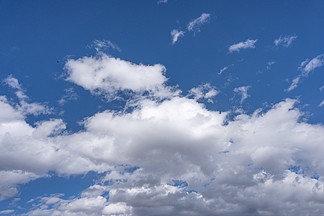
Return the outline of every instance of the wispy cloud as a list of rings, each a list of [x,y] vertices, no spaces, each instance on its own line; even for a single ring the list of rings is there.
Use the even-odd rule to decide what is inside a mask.
[[[324,99],[318,106],[320,107],[324,106]]]
[[[178,40],[179,38],[184,36],[184,31],[179,30],[175,29],[173,30],[172,30],[170,34],[171,34],[172,40],[172,44],[175,44]]]
[[[253,48],[255,48],[255,45],[258,40],[257,39],[253,40],[249,39],[248,40],[234,44],[229,47],[229,51],[230,53],[234,52],[238,52],[242,49]]]
[[[26,115],[30,114],[35,115],[43,114],[47,114],[51,113],[51,109],[45,105],[43,105],[39,103],[30,103],[28,102],[29,98],[25,93],[25,91],[22,87],[17,79],[10,75],[3,81],[10,87],[16,90],[15,94],[19,100],[20,105],[18,107],[19,110]]]
[[[218,75],[220,75],[224,72],[230,68],[228,67],[231,67],[235,65],[233,64],[226,66],[221,69],[220,70],[218,73]]]
[[[211,98],[212,98],[219,94],[219,92],[216,88],[212,86],[208,83],[201,85],[197,87],[190,89],[188,96],[194,96],[192,97],[196,100],[203,99],[207,99],[207,101],[211,103],[213,102]]]
[[[187,27],[187,31],[190,32],[190,31],[199,32],[200,30],[200,26],[205,23],[210,19],[210,14],[206,13],[202,13],[201,16],[188,23]],[[170,34],[171,34],[172,40],[172,44],[175,44],[178,40],[181,36],[182,38],[186,32],[186,31],[183,30],[173,29]]]
[[[205,23],[209,20],[210,16],[210,14],[206,13],[202,13],[200,17],[197,18],[190,22],[189,23],[187,26],[188,31],[199,31],[199,26]]]
[[[77,100],[79,96],[78,95],[74,90],[73,88],[66,88],[68,89],[64,89],[65,94],[62,97],[62,98],[58,100],[58,103],[61,105],[63,105],[69,101],[73,101]]]
[[[273,61],[270,61],[266,63],[266,69],[269,70],[272,68],[270,67],[276,63],[277,62]]]
[[[111,49],[116,50],[120,52],[121,52],[121,50],[118,46],[118,45],[115,44],[108,40],[97,40],[93,41],[93,43],[91,47],[95,47],[93,48],[98,52],[103,51],[107,49]]]
[[[324,89],[324,85],[320,87],[319,90],[322,91]]]
[[[167,0],[158,0],[157,3],[160,4],[167,3],[169,1]]]
[[[242,87],[238,87],[233,90],[234,92],[240,94],[241,96],[240,104],[241,102],[241,105],[244,101],[246,99],[250,96],[247,92],[250,87],[251,89],[251,86],[240,86]]]
[[[299,81],[300,83],[301,78],[308,77],[309,73],[317,68],[322,67],[324,64],[324,54],[322,54],[317,56],[311,60],[307,59],[301,63],[298,69],[298,70],[302,71],[301,72],[297,77],[293,79],[291,84],[287,91],[290,91],[298,87]]]
[[[293,35],[289,36],[281,36],[277,39],[274,42],[274,43],[276,46],[280,46],[280,45],[285,47],[289,47],[294,40],[298,38],[297,37],[296,35]]]

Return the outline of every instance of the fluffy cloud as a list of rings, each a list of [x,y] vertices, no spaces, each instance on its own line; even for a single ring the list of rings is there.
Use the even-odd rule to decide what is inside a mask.
[[[201,16],[188,23],[187,28],[188,31],[199,31],[199,28],[200,26],[208,21],[210,17],[210,14],[206,13],[202,13]]]
[[[255,40],[248,39],[248,40],[234,44],[229,47],[229,51],[230,53],[234,52],[238,52],[242,49],[255,48],[255,45],[257,41],[257,39]]]
[[[72,133],[64,133],[65,125],[61,119],[52,119],[31,125],[25,121],[26,115],[1,96],[0,131],[0,154],[1,174],[6,177],[0,183],[1,196],[5,199],[18,193],[16,186],[46,175],[48,171],[54,171],[59,174],[69,175],[93,171],[107,173],[102,179],[82,192],[79,196],[64,200],[60,195],[52,195],[35,200],[32,209],[25,215],[153,215],[157,214],[174,215],[304,215],[308,213],[312,215],[320,215],[324,205],[323,190],[324,163],[322,157],[324,153],[324,126],[311,124],[301,121],[302,113],[294,105],[296,101],[288,99],[277,104],[265,111],[257,110],[251,115],[239,114],[229,120],[228,113],[208,109],[197,100],[215,95],[214,88],[209,85],[204,85],[192,90],[192,96],[173,95],[160,101],[150,97],[142,97],[135,107],[128,112],[105,110],[83,120],[83,130]],[[115,94],[122,89],[129,89],[135,92],[152,91],[154,84],[162,87],[153,89],[156,95],[165,88],[164,66],[149,66],[137,65],[107,56],[97,58],[87,57],[76,60],[70,60],[69,79],[92,92]],[[111,89],[105,77],[118,76],[111,73],[111,60],[114,64],[121,63],[118,67],[123,75],[114,82],[115,87]],[[162,79],[153,79],[147,84],[147,73],[141,71],[143,67]],[[248,86],[243,86],[234,91],[242,95],[241,103],[247,96]],[[128,79],[141,81],[135,84],[128,83]],[[132,77],[124,77],[135,71],[139,73]],[[87,81],[82,81],[82,76],[87,76]],[[142,80],[137,77],[144,76]]]
[[[274,42],[274,43],[276,46],[280,46],[280,45],[285,47],[289,47],[294,40],[298,38],[297,37],[296,35],[291,35],[293,36],[281,36],[277,39]]]
[[[296,88],[297,88],[299,83],[302,78],[308,77],[309,73],[316,69],[317,68],[322,67],[324,64],[324,54],[322,54],[317,56],[311,60],[307,59],[301,63],[299,68],[298,68],[301,72],[297,77],[293,79],[291,84],[287,91],[290,91]]]
[[[101,55],[94,57],[85,57],[75,60],[71,59],[66,63],[65,67],[67,71],[67,80],[72,82],[95,94],[104,94],[109,99],[113,99],[117,97],[117,93],[121,91],[131,91],[140,94],[146,92],[148,92],[158,97],[166,97],[170,94],[169,89],[163,85],[168,80],[164,75],[166,69],[163,65],[157,64],[150,66],[139,64],[135,64],[127,61],[101,54]]]

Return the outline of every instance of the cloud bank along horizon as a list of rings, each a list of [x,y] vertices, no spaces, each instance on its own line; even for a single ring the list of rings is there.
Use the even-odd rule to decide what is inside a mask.
[[[86,56],[75,59],[68,59],[65,65],[65,80],[81,87],[97,97],[103,97],[106,101],[123,100],[123,95],[128,95],[124,108],[120,110],[103,110],[82,120],[83,129],[75,132],[67,131],[64,119],[45,119],[32,124],[25,119],[30,115],[40,115],[54,112],[46,104],[31,102],[24,87],[12,74],[3,81],[14,90],[18,101],[6,96],[0,96],[0,200],[4,201],[19,196],[19,186],[40,178],[49,178],[50,171],[60,176],[68,176],[94,172],[101,174],[99,178],[79,194],[69,197],[56,193],[35,197],[28,202],[33,206],[25,210],[24,215],[204,215],[319,215],[324,203],[323,186],[324,165],[322,157],[324,153],[324,125],[312,124],[302,121],[303,113],[294,105],[299,101],[288,98],[274,105],[267,110],[257,109],[252,114],[236,113],[234,118],[229,118],[231,111],[224,112],[208,109],[204,102],[212,102],[220,91],[209,83],[194,87],[185,95],[177,86],[167,85],[166,67],[161,64],[147,65],[134,63],[99,52],[93,56]],[[298,77],[304,77],[321,63],[321,55],[301,66],[302,74]],[[247,48],[253,48],[257,40],[249,40],[232,45],[229,49],[232,52]],[[249,97],[247,91],[252,86],[240,86],[233,91],[241,96],[240,104]],[[280,38],[278,44],[285,43],[289,45],[293,39]],[[203,24],[208,17],[204,15],[194,22]],[[0,214],[10,214],[16,212],[9,207]]]

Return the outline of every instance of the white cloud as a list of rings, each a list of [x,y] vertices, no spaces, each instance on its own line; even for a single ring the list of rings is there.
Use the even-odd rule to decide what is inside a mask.
[[[316,69],[317,68],[322,67],[324,64],[324,54],[322,54],[317,56],[311,60],[307,59],[301,63],[299,68],[298,69],[302,72],[297,77],[293,79],[291,84],[287,91],[290,91],[296,88],[297,88],[299,83],[302,78],[308,77],[309,73]]]
[[[121,50],[118,46],[118,45],[115,44],[108,40],[95,40],[92,45],[98,53],[99,52],[103,51],[109,48],[121,52]]]
[[[299,76],[293,79],[291,84],[287,90],[288,91],[290,91],[298,87],[298,83],[299,83],[301,77]]]
[[[17,90],[16,93],[17,99],[18,97],[20,105],[17,105],[17,109],[18,109],[24,114],[30,114],[34,115],[47,114],[51,113],[51,109],[45,105],[38,103],[30,103],[28,102],[29,98],[25,93],[25,91],[19,83],[19,82],[17,79],[10,75],[4,81],[8,86],[12,88]]]
[[[255,48],[255,45],[258,40],[257,39],[255,40],[248,39],[248,40],[234,44],[229,47],[229,51],[230,53],[234,52],[238,52],[242,49],[253,48]]]
[[[324,99],[318,106],[320,107],[324,106]]]
[[[209,18],[210,18],[210,14],[206,13],[202,13],[201,16],[188,23],[187,28],[188,31],[199,31],[199,26],[200,26],[205,23],[208,22]]]
[[[266,63],[266,69],[269,70],[271,69],[272,65],[273,65],[277,62],[273,61],[270,61]]]
[[[319,90],[322,91],[324,89],[324,85],[320,87]]]
[[[187,31],[191,31],[198,32],[200,31],[199,27],[203,24],[207,22],[210,18],[210,14],[206,13],[202,13],[201,16],[188,23],[187,27]],[[171,34],[172,40],[172,44],[175,44],[178,40],[181,36],[182,38],[186,32],[181,30],[175,29],[173,29],[170,34]]]
[[[71,59],[66,63],[65,67],[67,71],[67,80],[72,82],[95,94],[104,94],[109,99],[115,99],[120,91],[131,91],[140,94],[147,92],[156,97],[167,97],[173,94],[170,88],[166,88],[164,84],[167,80],[165,76],[165,67],[160,64],[151,65],[135,64],[127,61],[101,54],[101,55],[94,57],[85,57],[75,60]]]
[[[32,180],[41,177],[33,173],[20,170],[15,170],[7,171],[1,170],[0,173],[0,201],[10,198],[17,195],[18,191],[16,187],[19,183],[20,184],[26,183]]]
[[[107,110],[88,117],[83,121],[84,129],[73,133],[64,132],[65,125],[61,119],[47,120],[31,125],[24,120],[26,115],[13,104],[9,104],[5,97],[0,97],[0,140],[0,172],[3,176],[0,181],[0,192],[3,199],[18,194],[16,186],[46,175],[50,170],[62,175],[83,174],[89,171],[106,172],[106,176],[85,190],[80,195],[64,200],[61,194],[43,197],[30,202],[34,205],[26,215],[65,215],[69,216],[84,215],[155,215],[160,214],[173,215],[319,215],[323,207],[324,145],[324,126],[301,122],[302,114],[294,105],[296,101],[288,99],[277,104],[265,111],[257,110],[252,115],[238,114],[229,120],[228,113],[209,109],[202,103],[188,96],[174,95],[164,100],[144,97],[139,100],[137,106],[127,112]],[[78,75],[89,76],[90,83],[84,84],[91,91],[97,88],[106,88],[106,81],[93,82],[94,70],[105,70],[112,67],[109,62],[106,66],[105,57],[95,58],[85,57],[75,61],[74,70],[83,68]],[[153,66],[136,65],[129,62],[107,57],[109,61],[121,63],[122,67],[116,70],[126,74],[124,66],[131,71],[144,67],[151,70]],[[205,97],[209,98],[216,93],[205,94],[213,87],[204,86],[203,91],[195,90],[195,98]],[[242,95],[241,103],[247,98],[249,86],[242,86],[233,91]],[[132,87],[135,92],[146,88],[146,73],[138,73],[145,80]],[[118,87],[129,89],[124,79],[120,78]],[[290,167],[297,167],[301,172],[296,174]],[[140,167],[132,172],[126,171],[130,167]],[[165,77],[160,81],[156,85],[164,84]],[[159,76],[162,69],[157,69]],[[316,174],[318,179],[311,178]],[[90,66],[84,65],[86,61]]]
[[[191,95],[196,100],[202,99],[206,99],[209,101],[207,102],[212,102],[211,98],[212,98],[219,94],[219,92],[216,88],[212,86],[208,83],[207,83],[191,89],[190,88],[188,96],[190,97]]]
[[[73,101],[77,100],[79,96],[77,94],[74,90],[73,88],[66,88],[68,89],[64,89],[65,94],[61,97],[62,98],[58,100],[58,103],[61,105],[63,105],[69,101]]]
[[[4,211],[0,211],[0,214],[10,214],[14,212],[14,210],[2,210]]]
[[[226,66],[221,69],[218,73],[218,75],[220,75],[231,67],[235,65],[233,64]]]
[[[131,212],[132,212],[132,208],[126,205],[127,204],[123,202],[119,202],[117,203],[113,203],[109,205],[104,208],[102,213],[105,215],[124,215],[122,216],[132,215]]]
[[[240,103],[242,104],[244,100],[248,98],[250,95],[247,94],[248,89],[252,87],[250,86],[240,86],[242,87],[238,87],[233,90],[234,92],[240,94],[241,96],[241,98]]]
[[[296,35],[293,35],[289,36],[281,36],[277,39],[274,42],[274,43],[276,46],[280,46],[281,45],[285,47],[289,47],[294,40],[298,38],[297,37]]]
[[[175,29],[173,30],[172,30],[170,34],[171,34],[172,40],[172,44],[175,44],[178,40],[179,38],[184,36],[184,32],[182,31],[180,31]]]
[[[158,0],[157,3],[160,4],[167,3],[169,1],[167,0]]]

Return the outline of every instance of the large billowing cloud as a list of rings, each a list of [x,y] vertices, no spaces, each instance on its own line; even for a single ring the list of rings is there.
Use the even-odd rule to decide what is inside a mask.
[[[5,199],[18,193],[15,186],[46,175],[49,170],[61,174],[67,175],[94,171],[107,173],[100,181],[83,191],[80,196],[64,200],[59,194],[39,198],[34,201],[34,208],[26,215],[306,215],[320,215],[324,207],[323,186],[324,165],[322,157],[324,153],[324,126],[301,122],[302,113],[294,105],[296,101],[288,99],[277,104],[266,111],[258,110],[251,115],[239,114],[232,120],[228,119],[227,113],[207,109],[204,104],[197,101],[201,96],[192,98],[175,94],[178,90],[170,88],[165,84],[164,67],[160,65],[151,66],[139,65],[106,56],[99,56],[67,61],[69,80],[96,94],[116,95],[116,91],[130,90],[142,96],[130,112],[121,112],[109,110],[97,113],[83,121],[84,130],[69,134],[64,132],[65,126],[61,119],[52,119],[31,125],[25,121],[26,114],[2,97],[0,102],[0,106],[3,111],[0,115],[0,145],[1,175],[8,176],[0,182],[1,198]],[[160,90],[168,93],[164,100],[144,96],[142,91],[147,91],[159,96]]]

